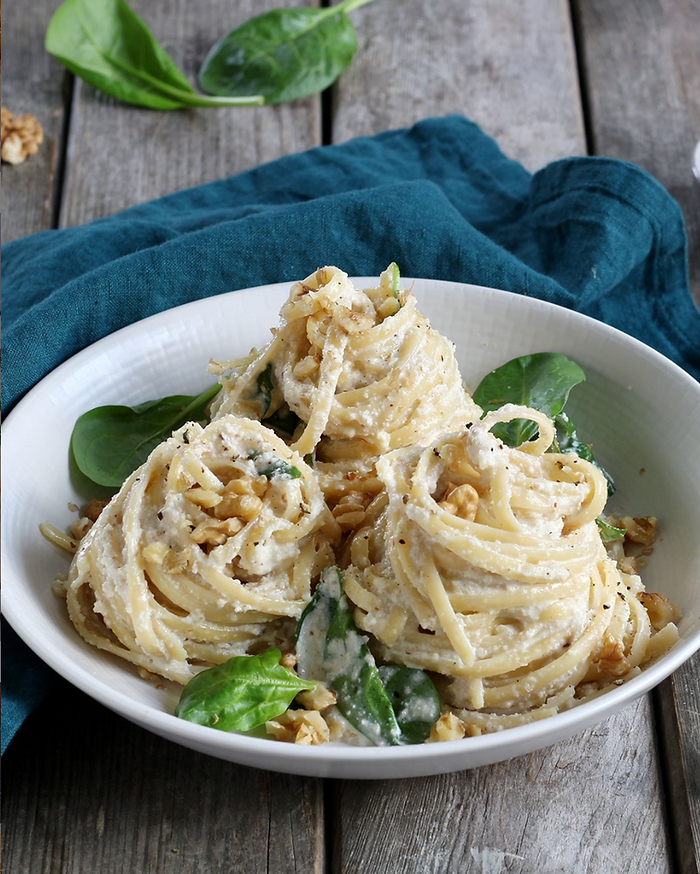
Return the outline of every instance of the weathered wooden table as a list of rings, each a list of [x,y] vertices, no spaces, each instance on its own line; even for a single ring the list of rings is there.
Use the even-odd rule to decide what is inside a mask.
[[[577,872],[697,872],[700,868],[700,657],[695,657],[651,695],[598,726],[554,747],[501,764],[446,776],[390,782],[328,781],[280,775],[225,763],[180,748],[127,723],[65,684],[38,708],[14,740],[4,760],[3,827],[4,871],[71,874],[237,872],[458,872],[550,874]],[[498,140],[504,151],[532,170],[560,157],[590,153],[626,158],[652,172],[681,204],[687,221],[694,295],[700,301],[700,189],[690,173],[690,157],[700,133],[700,7],[697,0],[433,0],[378,0],[352,14],[359,32],[359,53],[332,93],[279,107],[158,113],[117,104],[71,77],[43,50],[45,28],[59,0],[5,4],[3,104],[16,113],[34,112],[48,135],[39,153],[20,166],[3,168],[3,237],[6,241],[40,230],[83,223],[173,191],[232,174],[287,153],[410,124],[424,117],[459,112],[473,119]],[[132,4],[191,78],[212,41],[252,15],[277,5],[273,0],[135,0]]]

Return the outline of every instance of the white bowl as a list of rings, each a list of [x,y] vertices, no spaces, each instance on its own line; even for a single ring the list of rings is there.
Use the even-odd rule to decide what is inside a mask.
[[[683,611],[678,644],[639,676],[578,707],[539,722],[472,739],[404,747],[353,747],[337,744],[307,747],[227,733],[179,720],[171,714],[179,693],[173,684],[163,688],[139,678],[131,666],[84,643],[68,620],[63,603],[52,594],[51,584],[56,572],[67,569],[67,560],[39,534],[39,524],[46,519],[63,528],[75,518],[67,503],[83,501],[69,478],[68,445],[73,423],[83,411],[105,403],[135,403],[169,394],[196,393],[213,380],[206,370],[209,359],[229,359],[265,342],[289,289],[288,283],[231,293],[175,308],[118,331],[73,357],[40,382],[14,409],[3,426],[3,481],[2,547],[3,611],[15,630],[41,658],[72,683],[108,707],[161,736],[210,755],[256,767],[321,777],[392,778],[437,774],[497,762],[549,745],[606,718],[656,685],[700,647],[700,464],[693,454],[696,434],[700,433],[700,384],[667,359],[621,332],[569,310],[507,292],[440,281],[416,280],[414,288],[419,308],[439,330],[455,342],[462,375],[471,390],[488,371],[516,356],[539,351],[559,351],[578,361],[587,374],[587,381],[573,390],[569,406],[581,437],[594,444],[597,458],[612,473],[619,488],[611,506],[635,516],[655,514],[660,520],[658,541],[643,576],[647,589],[665,594]],[[376,279],[358,278],[359,288],[376,284]]]

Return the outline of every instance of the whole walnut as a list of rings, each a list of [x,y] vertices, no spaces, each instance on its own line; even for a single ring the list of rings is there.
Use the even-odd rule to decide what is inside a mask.
[[[44,140],[43,128],[35,116],[28,114],[17,116],[2,106],[1,111],[0,156],[3,161],[14,165],[22,163],[29,155],[34,155]]]

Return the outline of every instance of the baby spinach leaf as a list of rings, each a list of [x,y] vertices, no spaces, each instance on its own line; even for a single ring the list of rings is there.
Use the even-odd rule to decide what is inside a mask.
[[[562,412],[572,388],[585,380],[585,374],[579,366],[560,353],[542,352],[515,358],[491,372],[480,383],[473,395],[474,399],[486,412],[497,409],[508,403],[525,405],[541,411],[553,419]],[[522,418],[511,422],[499,424],[492,429],[494,434],[509,446],[514,447],[535,438],[538,432],[536,423]]]
[[[155,38],[143,20],[137,16],[124,0],[65,0],[50,21],[45,40],[46,50],[64,64],[70,71],[98,89],[122,101],[149,108],[167,110],[199,106],[260,105],[263,101],[259,95],[237,98],[215,98],[197,93],[176,64]]]
[[[393,296],[398,299],[400,288],[400,271],[396,262],[392,262],[386,270],[391,271],[391,291]]]
[[[300,674],[325,681],[336,692],[338,709],[355,728],[376,744],[401,744],[401,731],[372,655],[367,645],[367,637],[361,634],[356,626],[342,586],[342,575],[337,566],[325,569],[312,600],[303,613],[299,623],[297,635],[297,650]]]
[[[269,427],[285,435],[292,436],[301,420],[289,407],[285,402],[270,413],[274,389],[273,374],[273,366],[271,362],[259,375],[257,381],[258,392],[260,396],[262,413],[261,420]]]
[[[323,8],[294,8],[274,10],[252,18],[213,45],[199,72],[199,84],[206,94],[231,96],[262,95],[268,105],[301,98],[317,93],[330,85],[350,63],[357,47],[355,31],[347,13],[373,0],[346,0],[340,4]]]
[[[294,479],[303,478],[302,472],[295,466],[289,464],[283,460],[276,457],[271,457],[267,454],[263,455],[259,450],[252,450],[248,456],[251,460],[260,459],[256,464],[256,471],[258,475],[263,475],[270,479],[276,476],[284,475]]]
[[[78,469],[93,482],[99,485],[118,488],[129,475],[146,460],[151,451],[175,430],[189,421],[205,421],[206,408],[221,386],[217,384],[208,388],[198,396],[172,396],[134,406],[107,405],[89,410],[77,420],[71,436],[71,452]]]
[[[423,743],[428,739],[433,725],[440,718],[440,702],[434,683],[424,671],[396,665],[379,666],[379,673],[387,695],[391,703],[400,728],[403,742],[407,744]]]
[[[367,637],[358,630],[342,586],[342,574],[336,566],[325,570],[313,597],[302,614],[297,631],[297,653],[301,675],[323,680],[336,692],[338,709],[355,728],[375,743],[392,745],[424,742],[440,712],[435,687],[424,672],[395,667],[378,668],[367,644]]]
[[[313,689],[316,683],[299,678],[292,670],[280,665],[281,653],[278,649],[271,649],[259,655],[233,657],[225,663],[200,672],[185,686],[175,710],[175,715],[188,721],[226,731],[248,731],[285,712],[294,698],[300,691]]]
[[[290,436],[293,435],[301,420],[294,411],[290,409],[285,402],[273,413],[263,419],[264,424],[284,435]]]
[[[573,453],[597,466],[605,478],[607,485],[608,497],[612,496],[616,490],[612,477],[594,458],[591,446],[579,439],[573,422],[566,413],[562,412],[554,420],[556,436],[556,444],[553,450],[565,453]]]
[[[604,543],[620,540],[624,538],[627,530],[623,528],[618,528],[608,523],[599,517],[596,520],[600,533],[601,538]]]
[[[497,409],[507,403],[523,404],[543,412],[553,420],[555,427],[555,440],[549,451],[558,451],[564,453],[573,453],[597,466],[605,478],[609,498],[616,490],[611,476],[595,459],[590,445],[584,442],[578,437],[574,424],[564,409],[572,388],[585,380],[585,374],[579,366],[562,354],[546,352],[519,357],[510,361],[488,374],[481,382],[474,393],[473,398],[486,412]],[[501,423],[492,429],[493,433],[507,445],[514,447],[535,438],[538,432],[537,424],[529,420],[520,419],[507,423]]]
[[[296,466],[290,465],[282,460],[275,459],[261,469],[259,473],[270,479],[276,476],[284,475],[294,479],[303,478],[303,474]]]
[[[259,375],[257,381],[258,392],[261,398],[261,405],[262,413],[261,418],[264,419],[269,411],[271,403],[273,390],[272,373],[273,366],[271,362]]]

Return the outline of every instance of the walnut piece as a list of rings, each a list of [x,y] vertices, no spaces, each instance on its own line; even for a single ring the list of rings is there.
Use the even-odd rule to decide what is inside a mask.
[[[108,500],[99,498],[96,498],[89,501],[84,510],[84,514],[90,521],[95,522],[103,510],[108,504]]]
[[[298,660],[296,653],[290,651],[282,654],[280,661],[280,665],[291,670],[295,669],[297,664]]]
[[[295,700],[306,710],[322,711],[335,704],[337,699],[336,693],[323,683],[319,681],[312,690],[305,690],[298,693]]]
[[[320,712],[311,710],[295,710],[289,709],[277,718],[266,722],[265,726],[267,733],[271,735],[278,740],[304,745],[317,745],[326,742],[331,738],[329,728]]]
[[[657,518],[652,516],[644,517],[635,517],[625,516],[620,519],[618,525],[626,529],[625,539],[646,546],[653,544],[656,536],[657,526]]]
[[[439,504],[442,509],[446,510],[454,515],[469,521],[474,521],[477,512],[479,501],[479,495],[475,488],[468,484],[456,485],[449,482],[444,498]]]
[[[622,641],[610,637],[606,637],[597,656],[594,660],[601,672],[611,676],[620,677],[628,673],[631,667],[629,662],[624,653],[624,647]]]
[[[342,496],[336,505],[333,507],[332,512],[334,517],[340,525],[341,531],[345,532],[359,528],[365,520],[366,516],[365,506],[360,496],[351,493]]]
[[[34,115],[25,114],[17,117],[3,106],[1,109],[0,156],[4,162],[14,165],[22,163],[27,156],[34,155],[44,140],[43,128]]]
[[[463,721],[458,718],[453,712],[445,712],[432,727],[430,738],[433,741],[443,741],[456,740],[465,737],[467,732],[467,728]]]
[[[670,623],[679,618],[680,614],[674,604],[664,596],[658,593],[648,592],[640,592],[637,596],[647,611],[652,628],[656,631],[660,630]]]

